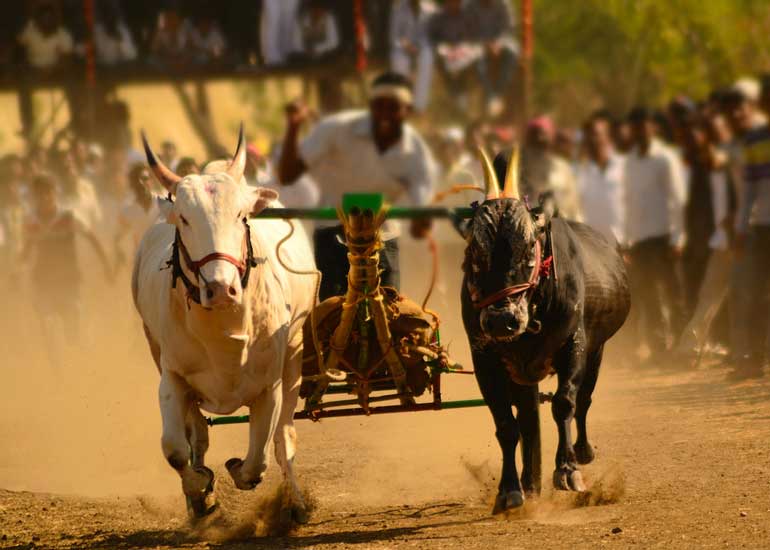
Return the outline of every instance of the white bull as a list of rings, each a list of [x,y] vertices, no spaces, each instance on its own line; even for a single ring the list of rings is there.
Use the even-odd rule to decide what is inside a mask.
[[[292,498],[292,511],[301,521],[306,510],[292,470],[296,439],[293,418],[301,377],[302,325],[314,302],[314,278],[290,273],[276,259],[276,245],[289,229],[283,220],[246,220],[272,203],[278,207],[276,191],[247,186],[243,177],[246,153],[242,129],[234,160],[211,162],[201,175],[177,176],[159,161],[144,139],[147,162],[171,195],[160,206],[166,221],[149,228],[136,255],[132,281],[133,298],[144,323],[145,334],[160,374],[159,396],[162,419],[162,450],[169,464],[180,474],[190,513],[198,517],[209,512],[214,473],[203,464],[208,445],[208,428],[200,409],[219,414],[230,414],[243,405],[250,408],[249,447],[245,459],[228,459],[227,468],[238,489],[253,489],[263,478],[268,464],[267,451],[271,439]],[[280,248],[284,264],[300,270],[314,270],[308,239],[299,226],[295,235]]]

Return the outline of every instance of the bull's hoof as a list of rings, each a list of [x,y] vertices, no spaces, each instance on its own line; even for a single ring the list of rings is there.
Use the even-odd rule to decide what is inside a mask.
[[[205,466],[199,466],[188,471],[183,477],[183,488],[186,498],[188,514],[193,521],[204,517],[212,513],[218,507],[212,494],[214,489],[214,472]]]
[[[231,458],[226,462],[225,466],[232,478],[236,487],[241,490],[253,490],[262,480],[261,476],[255,480],[244,480],[241,471],[243,464],[243,460],[236,458]]]
[[[186,497],[188,515],[192,521],[201,519],[211,514],[217,509],[218,505],[214,500],[212,494],[208,493],[207,494],[193,497],[189,496]]]
[[[589,442],[579,441],[575,443],[574,448],[575,453],[577,462],[582,465],[589,464],[594,460],[595,456],[594,450]]]
[[[182,485],[183,491],[187,496],[194,497],[207,494],[213,491],[214,481],[214,474],[212,470],[205,466],[199,466],[197,467],[185,469],[182,475]]]
[[[502,513],[508,510],[519,508],[524,504],[524,495],[519,491],[511,491],[501,492],[497,495],[493,509],[491,514],[496,515]]]
[[[586,491],[581,472],[575,468],[565,466],[554,470],[553,483],[555,489],[562,490],[580,492]]]
[[[309,521],[309,513],[307,509],[304,505],[293,505],[291,508],[291,519],[296,523],[302,525],[306,525]]]

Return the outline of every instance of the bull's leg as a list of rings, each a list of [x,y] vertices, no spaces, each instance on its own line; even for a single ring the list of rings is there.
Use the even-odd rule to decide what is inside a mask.
[[[289,356],[286,362],[283,379],[283,401],[274,440],[276,459],[282,470],[284,481],[289,492],[291,500],[291,511],[293,519],[299,523],[306,523],[308,519],[307,509],[293,470],[293,462],[296,450],[296,433],[293,418],[298,398],[301,376],[301,365],[302,359],[301,346],[297,351]]]
[[[473,358],[475,374],[480,390],[493,417],[496,429],[496,434],[502,453],[502,470],[498,492],[492,514],[498,514],[508,509],[517,508],[523,504],[524,498],[515,463],[516,448],[520,434],[517,421],[512,412],[512,400],[509,374],[498,358],[494,354],[481,351],[474,351]]]
[[[278,422],[282,400],[282,384],[279,380],[274,386],[262,392],[250,407],[249,438],[249,448],[245,459],[231,458],[226,463],[226,467],[232,478],[236,487],[242,490],[252,490],[262,481],[268,465],[268,446],[274,435]]]
[[[576,396],[585,372],[585,334],[582,324],[558,353],[555,361],[555,365],[558,377],[558,387],[553,398],[552,407],[553,417],[557,425],[559,441],[556,456],[556,467],[553,478],[554,488],[563,490],[584,491],[585,487],[582,479],[582,475],[578,469],[575,453],[572,442],[571,425],[575,412]]]
[[[587,464],[593,461],[595,455],[592,447],[588,439],[586,427],[586,420],[587,414],[592,402],[592,394],[595,388],[599,372],[603,354],[603,344],[599,349],[591,353],[587,359],[586,364],[586,373],[577,395],[575,418],[577,430],[577,438],[574,446],[577,462],[580,464]]]
[[[162,435],[161,442],[164,455],[169,463],[180,475],[184,494],[192,501],[205,502],[205,497],[211,490],[214,476],[212,471],[202,465],[198,466],[190,464],[191,450],[187,437],[186,422],[187,413],[194,403],[191,397],[190,389],[181,378],[164,366],[161,370],[161,378],[159,390],[159,398],[162,420]],[[196,516],[204,514],[207,510],[203,507],[191,507],[191,512]]]
[[[194,517],[200,517],[211,513],[216,507],[213,497],[214,481],[214,473],[205,466],[205,455],[209,446],[208,426],[195,400],[191,400],[186,419],[188,441],[190,448],[190,461],[193,469],[210,473],[211,478],[204,494],[192,497],[187,497],[188,508]]]
[[[521,434],[522,456],[522,465],[521,484],[527,496],[539,495],[541,490],[541,468],[542,464],[539,407],[539,391],[538,386],[524,386],[511,382],[513,401],[517,410],[517,419]]]

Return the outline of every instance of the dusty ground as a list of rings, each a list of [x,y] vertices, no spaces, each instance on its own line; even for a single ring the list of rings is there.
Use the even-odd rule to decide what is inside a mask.
[[[129,311],[123,282],[91,305],[91,341],[51,362],[33,321],[23,312],[5,319],[17,332],[3,341],[0,414],[0,547],[87,549],[254,548],[375,549],[398,548],[592,548],[600,546],[654,548],[770,548],[770,379],[731,385],[723,381],[725,372],[715,367],[669,372],[624,368],[617,362],[606,362],[588,422],[598,459],[584,470],[591,492],[583,497],[546,490],[541,498],[508,517],[490,517],[499,465],[499,455],[490,417],[485,409],[421,413],[300,423],[297,469],[315,507],[309,524],[286,531],[281,519],[275,467],[265,485],[250,493],[235,491],[222,466],[228,457],[244,455],[246,440],[245,426],[213,427],[209,463],[217,470],[220,511],[196,528],[188,526],[178,479],[163,461],[159,444],[159,416],[155,402],[157,377]],[[547,409],[544,413],[544,485],[549,488],[556,431]],[[474,379],[463,377],[446,382],[445,399],[477,396]],[[458,359],[467,359],[457,319],[447,314],[444,333]],[[450,312],[457,282],[451,273],[433,304]],[[420,278],[407,293],[420,296],[425,278]]]

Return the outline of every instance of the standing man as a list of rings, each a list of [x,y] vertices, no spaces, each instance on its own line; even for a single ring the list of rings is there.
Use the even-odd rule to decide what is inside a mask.
[[[684,309],[675,266],[681,255],[685,244],[684,219],[684,207],[686,200],[686,189],[682,169],[677,158],[655,135],[655,123],[651,114],[646,108],[637,107],[628,115],[632,133],[633,147],[626,160],[625,174],[626,212],[626,238],[631,246],[629,257],[631,280],[636,312],[644,315],[648,344],[653,353],[651,360],[662,359],[657,355],[669,349],[665,328],[664,309],[668,309],[672,340],[678,337],[684,327]]]
[[[582,221],[581,206],[572,169],[568,162],[554,154],[553,145],[556,131],[553,121],[549,116],[543,115],[530,120],[527,126],[521,157],[521,175],[520,192],[522,197],[528,197],[531,202],[536,203],[540,195],[547,192],[553,192],[561,216],[567,219],[575,221]]]
[[[625,244],[625,194],[624,190],[625,166],[624,158],[615,152],[612,143],[610,122],[605,118],[591,117],[584,126],[584,133],[587,157],[578,163],[575,170],[577,186],[583,211],[583,221],[601,233],[611,242]]]
[[[338,207],[345,193],[382,193],[389,203],[421,206],[429,203],[432,197],[436,168],[430,151],[416,130],[405,122],[411,112],[412,92],[410,80],[398,73],[385,73],[376,78],[371,85],[369,109],[344,111],[322,119],[300,143],[299,132],[309,113],[304,105],[294,104],[287,107],[287,129],[279,165],[279,180],[284,185],[290,185],[306,172],[312,176],[320,190],[320,206]],[[323,276],[320,292],[321,299],[344,294],[347,288],[347,249],[340,241],[344,231],[339,224],[318,224],[314,234],[314,242],[316,263]],[[395,223],[387,222],[383,227],[384,246],[380,253],[381,281],[383,286],[399,287],[398,237],[399,229]],[[414,238],[424,237],[431,225],[425,220],[414,220],[411,227]]]
[[[760,323],[767,317],[767,277],[770,266],[768,251],[770,244],[770,126],[760,118],[756,112],[757,103],[770,117],[770,79],[766,79],[761,87],[751,85],[753,81],[738,81],[729,93],[727,114],[738,137],[739,180],[738,207],[735,224],[735,237],[736,259],[733,277],[733,303],[734,307],[733,328],[734,377],[760,376],[764,364],[770,356],[770,335]]]

